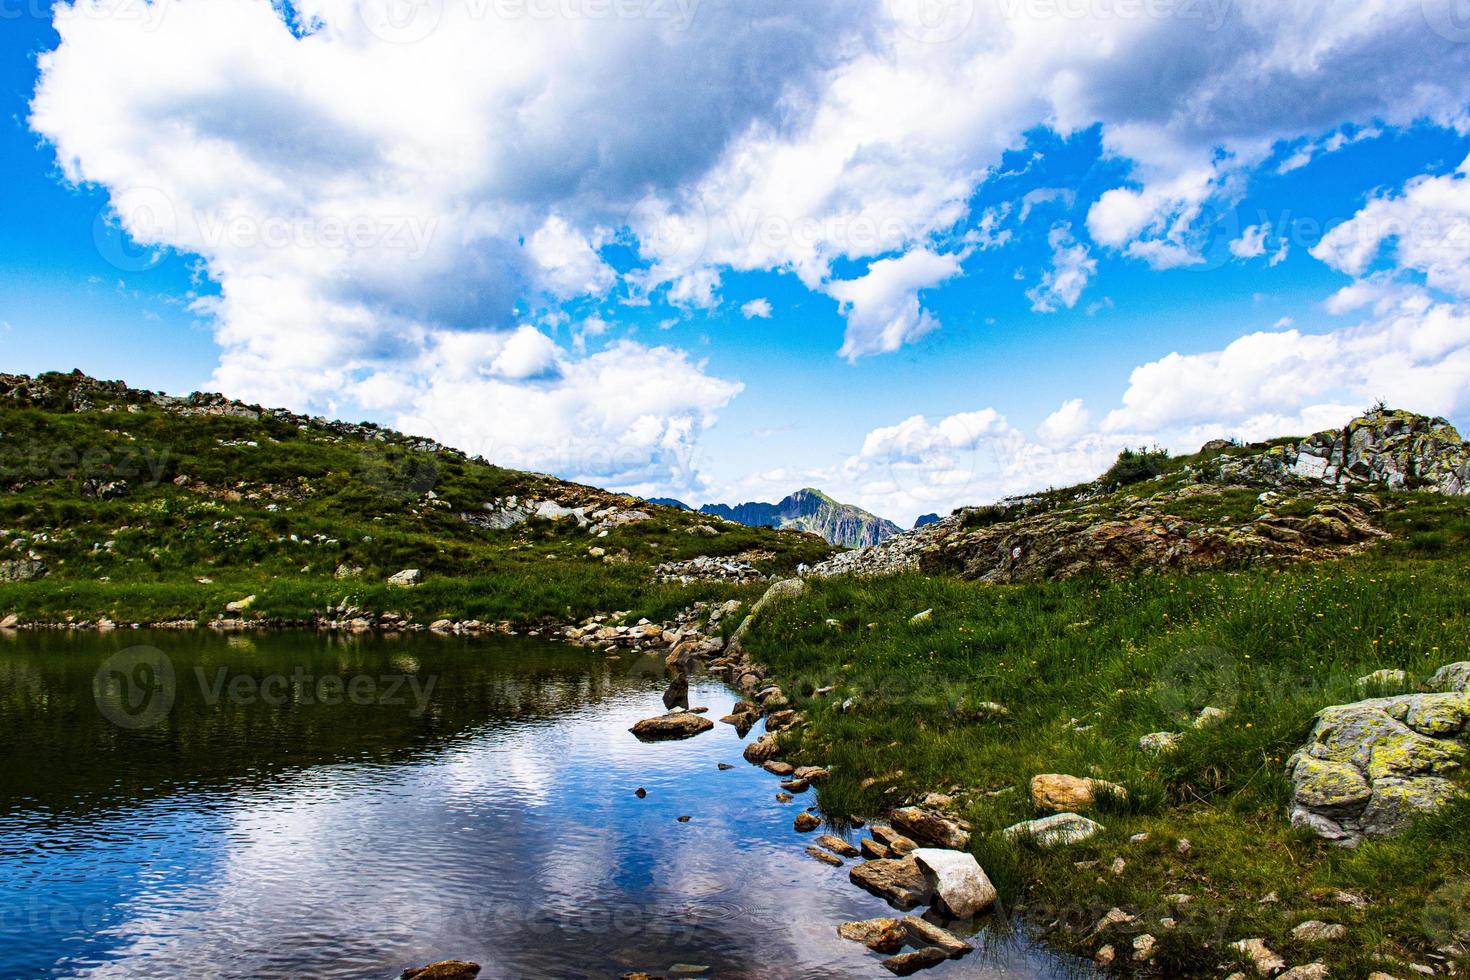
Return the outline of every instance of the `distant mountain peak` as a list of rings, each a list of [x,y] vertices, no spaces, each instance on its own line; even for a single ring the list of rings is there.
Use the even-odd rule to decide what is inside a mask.
[[[853,505],[840,503],[817,488],[803,487],[776,503],[748,502],[736,505],[708,504],[699,509],[703,513],[748,525],[799,529],[820,535],[830,543],[848,548],[858,548],[876,544],[902,531],[899,526]]]

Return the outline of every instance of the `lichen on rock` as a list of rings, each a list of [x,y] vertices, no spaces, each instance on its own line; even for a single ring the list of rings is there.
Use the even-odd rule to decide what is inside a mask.
[[[1455,795],[1457,786],[1446,777],[1463,763],[1470,734],[1470,694],[1451,692],[1380,698],[1326,708],[1319,713],[1308,742],[1289,759],[1286,771],[1294,786],[1290,814],[1293,825],[1309,828],[1327,839],[1350,846],[1369,836],[1389,836],[1402,830],[1417,816],[1437,809]]]

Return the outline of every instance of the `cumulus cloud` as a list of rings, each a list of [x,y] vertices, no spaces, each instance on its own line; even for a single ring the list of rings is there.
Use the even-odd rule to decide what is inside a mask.
[[[597,252],[588,238],[574,229],[560,215],[552,215],[528,240],[526,250],[537,265],[540,282],[546,290],[561,299],[588,296],[594,297],[606,294],[614,283],[615,273]]]
[[[1091,418],[1081,399],[1070,399],[1064,403],[1038,426],[1037,433],[1043,442],[1050,444],[1063,444],[1074,441],[1087,431]]]
[[[755,298],[741,305],[742,315],[747,319],[769,319],[772,315],[772,306],[767,298]]]
[[[1312,250],[1312,255],[1337,269],[1354,276],[1364,276],[1384,253],[1394,268],[1421,273],[1429,285],[1460,297],[1470,297],[1470,179],[1470,157],[1452,173],[1441,176],[1422,175],[1407,182],[1401,193],[1376,197],[1359,210],[1351,219],[1331,229]]]
[[[1349,404],[1360,409],[1378,398],[1421,412],[1446,415],[1470,406],[1470,312],[1461,306],[1434,302],[1420,291],[1404,291],[1379,308],[1370,320],[1326,333],[1310,334],[1293,329],[1258,332],[1241,337],[1219,351],[1186,355],[1174,353],[1134,369],[1120,407],[1109,413],[1101,424],[1104,431],[1184,430],[1197,425],[1238,425],[1246,435],[1259,436],[1282,419],[1319,420]]]
[[[686,491],[702,486],[697,464],[699,438],[743,387],[739,383],[713,377],[681,350],[620,341],[588,357],[574,358],[559,349],[526,339],[537,332],[525,327],[498,349],[468,350],[462,335],[443,338],[409,374],[396,405],[396,424],[408,431],[425,433],[506,466],[553,471],[572,479],[639,493],[670,489]],[[540,359],[549,355],[550,368]]]
[[[907,526],[920,514],[931,512],[947,513],[958,506],[981,503],[1054,485],[1066,485],[1090,479],[1103,469],[1126,440],[1118,435],[1081,434],[1065,447],[1030,440],[995,409],[989,408],[935,419],[915,415],[895,425],[877,428],[866,436],[859,451],[822,476],[836,495]]]
[[[838,280],[825,284],[824,290],[839,302],[840,309],[847,320],[847,330],[839,354],[851,360],[866,355],[893,351],[938,327],[938,321],[920,305],[919,293],[961,273],[961,255],[937,253],[926,249],[915,249],[896,258],[881,259],[871,263],[863,276],[852,280]]]
[[[1229,243],[1229,252],[1238,258],[1247,259],[1258,257],[1265,253],[1265,240],[1269,230],[1269,226],[1259,225],[1253,225],[1244,229],[1239,237]]]
[[[1049,235],[1049,243],[1052,249],[1052,268],[1044,274],[1040,283],[1025,294],[1031,300],[1033,312],[1050,313],[1063,308],[1070,309],[1074,307],[1097,268],[1097,263],[1090,255],[1089,249],[1073,237],[1069,226],[1061,225],[1052,229]]]

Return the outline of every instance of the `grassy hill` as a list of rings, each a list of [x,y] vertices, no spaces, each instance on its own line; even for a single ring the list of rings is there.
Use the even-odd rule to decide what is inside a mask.
[[[654,616],[698,598],[742,592],[720,583],[659,582],[656,565],[700,556],[743,556],[765,573],[785,573],[831,554],[831,548],[813,535],[740,526],[541,475],[505,469],[437,444],[381,428],[308,418],[203,394],[173,398],[75,374],[0,377],[0,612],[29,621],[96,620],[151,622],[221,616],[226,604],[254,594],[251,616],[303,621],[332,603],[417,617],[526,622],[629,609]],[[422,585],[400,589],[386,580],[406,568],[420,570]]]

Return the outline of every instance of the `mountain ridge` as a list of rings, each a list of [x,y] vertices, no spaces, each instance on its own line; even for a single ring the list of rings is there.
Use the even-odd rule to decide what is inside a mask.
[[[903,531],[898,525],[854,505],[844,504],[816,488],[804,487],[775,503],[753,501],[734,505],[707,504],[699,509],[699,513],[746,525],[794,529],[817,534],[833,545],[856,549],[878,544]]]

